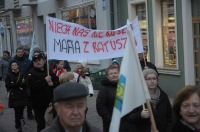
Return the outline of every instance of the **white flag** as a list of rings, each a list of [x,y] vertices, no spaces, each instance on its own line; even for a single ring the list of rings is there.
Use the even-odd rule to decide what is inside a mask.
[[[127,41],[123,59],[122,62],[120,71],[120,75],[118,83],[117,91],[114,108],[113,111],[112,119],[110,127],[110,132],[119,132],[120,118],[127,114],[135,108],[141,105],[146,102],[146,99],[150,99],[150,97],[148,89],[145,81],[143,76],[137,52],[136,53],[135,43],[133,39],[133,36],[129,34],[133,34],[132,33],[129,26],[128,30],[128,40]]]
[[[35,32],[33,32],[33,34],[31,46],[29,56],[29,60],[32,60],[33,53],[35,48],[39,48],[39,46],[40,45],[36,44],[35,36]]]

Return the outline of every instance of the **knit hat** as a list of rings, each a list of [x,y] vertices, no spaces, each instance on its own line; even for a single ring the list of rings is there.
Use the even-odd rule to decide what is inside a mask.
[[[112,64],[117,64],[118,66],[119,67],[120,67],[119,62],[118,60],[114,59],[112,60]]]
[[[113,58],[112,63],[113,65],[115,63],[119,65],[119,61],[118,61],[114,59]]]
[[[44,55],[40,53],[38,54],[33,56],[32,59],[34,61],[38,59],[45,59]]]
[[[143,74],[145,78],[148,74],[154,73],[158,78],[158,74],[155,70],[148,68],[147,68],[143,70]]]
[[[81,63],[83,66],[84,68],[87,64],[87,60],[79,60],[78,63]]]

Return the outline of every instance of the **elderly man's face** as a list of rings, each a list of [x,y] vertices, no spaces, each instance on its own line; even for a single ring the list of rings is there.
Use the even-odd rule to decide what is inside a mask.
[[[70,129],[77,128],[81,127],[84,122],[85,118],[86,104],[86,97],[83,98],[73,99],[65,101],[62,101],[55,105],[55,108],[59,117],[59,119],[61,123],[65,128]]]

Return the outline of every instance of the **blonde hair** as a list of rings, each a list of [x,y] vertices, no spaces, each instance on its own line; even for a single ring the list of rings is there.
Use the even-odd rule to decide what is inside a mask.
[[[62,73],[59,78],[59,79],[60,84],[62,84],[66,82],[68,82],[74,78],[74,76],[73,72],[69,72],[65,71],[67,72]]]

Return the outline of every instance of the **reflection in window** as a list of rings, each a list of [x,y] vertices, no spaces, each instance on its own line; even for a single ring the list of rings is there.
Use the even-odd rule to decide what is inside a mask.
[[[162,7],[161,5],[162,13],[162,30],[163,44],[164,62],[164,67],[168,67],[175,68],[176,66],[176,47],[175,24],[174,0],[162,0]]]
[[[74,8],[76,9],[67,10],[62,12],[62,19],[67,21],[70,22],[76,23],[91,29],[96,29],[96,12],[95,5],[90,5],[86,7]]]
[[[32,18],[26,18],[24,19],[16,20],[16,26],[17,42],[17,46],[20,47],[18,46],[23,46],[23,47],[25,46],[30,47],[31,45],[32,38],[33,34],[33,25]]]
[[[148,50],[148,46],[147,33],[147,28],[146,13],[146,8],[145,3],[141,3],[143,4],[137,4],[136,7],[136,15],[138,16],[139,26],[140,24],[140,29],[142,37],[142,41],[144,49]]]

